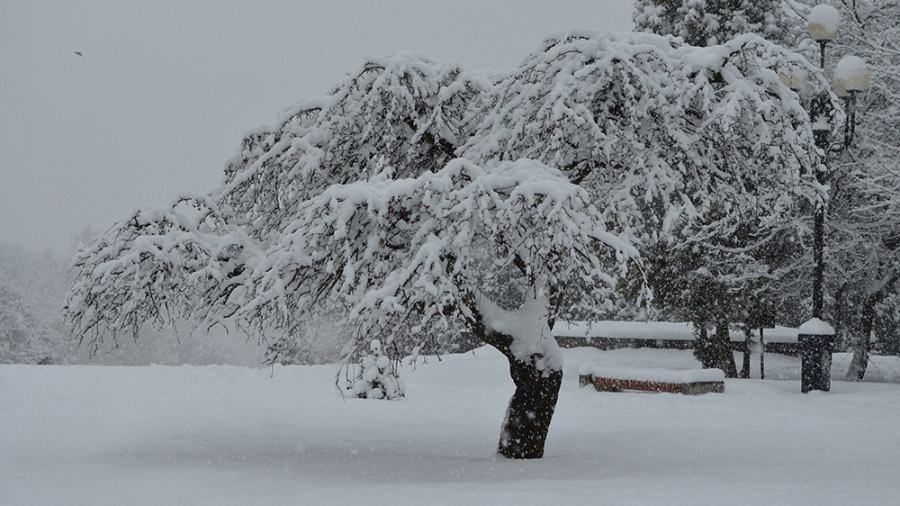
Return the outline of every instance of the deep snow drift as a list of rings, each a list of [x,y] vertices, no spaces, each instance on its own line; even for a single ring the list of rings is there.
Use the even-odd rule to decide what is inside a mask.
[[[335,366],[258,368],[220,367],[1,366],[0,376],[0,505],[70,504],[109,505],[215,504],[526,504],[795,504],[897,504],[900,491],[895,469],[900,459],[900,385],[835,382],[831,393],[800,394],[796,360],[768,354],[766,364],[772,375],[790,380],[727,380],[725,393],[693,397],[667,394],[603,393],[577,387],[577,369],[587,363],[624,367],[697,367],[689,351],[565,349],[566,375],[544,460],[508,461],[492,456],[511,387],[504,358],[488,348],[402,368],[408,398],[392,402],[341,398],[334,386]],[[880,369],[888,377],[895,362],[883,362]],[[846,368],[846,357],[836,357],[836,367]]]

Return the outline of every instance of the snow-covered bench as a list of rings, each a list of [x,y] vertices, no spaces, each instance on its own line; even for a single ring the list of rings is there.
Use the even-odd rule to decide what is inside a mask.
[[[695,369],[685,370],[663,369],[642,369],[620,368],[586,365],[579,370],[579,386],[593,385],[596,390],[616,392],[624,390],[676,393],[691,395],[707,393],[724,393],[724,372],[719,369]]]
[[[557,320],[552,331],[561,347],[566,348],[586,346],[602,349],[639,348],[692,349],[695,343],[696,335],[694,325],[686,322],[636,321],[569,321]],[[756,345],[763,339],[765,343],[765,352],[789,355],[798,355],[800,351],[797,328],[778,326],[764,329],[762,337],[758,328],[751,332]],[[745,331],[735,324],[730,331],[730,344],[733,351],[745,351],[747,347]]]

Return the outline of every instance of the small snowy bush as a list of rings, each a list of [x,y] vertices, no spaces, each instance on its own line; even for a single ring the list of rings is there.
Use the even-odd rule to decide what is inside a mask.
[[[369,399],[380,399],[393,400],[403,397],[405,393],[403,386],[398,377],[396,370],[388,356],[384,354],[380,340],[372,340],[369,347],[371,352],[362,358],[358,374],[348,391],[354,397]]]

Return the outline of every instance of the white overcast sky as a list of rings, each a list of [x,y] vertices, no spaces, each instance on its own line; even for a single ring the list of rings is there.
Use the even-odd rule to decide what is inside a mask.
[[[0,242],[21,243],[32,249],[62,248],[87,225],[102,230],[137,207],[167,203],[178,191],[206,192],[218,184],[223,165],[236,151],[244,133],[259,125],[273,123],[287,106],[306,97],[323,94],[368,57],[409,50],[442,61],[455,61],[470,69],[512,69],[549,34],[574,28],[614,31],[630,31],[632,0],[505,0],[255,1],[0,0]]]

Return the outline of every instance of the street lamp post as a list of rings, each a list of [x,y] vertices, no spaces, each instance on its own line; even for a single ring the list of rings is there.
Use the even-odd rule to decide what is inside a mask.
[[[814,269],[812,303],[812,319],[801,326],[799,338],[802,350],[801,392],[805,393],[814,390],[830,391],[831,354],[834,348],[834,330],[823,318],[824,294],[825,200],[818,200],[814,213]],[[843,97],[846,113],[843,143],[837,147],[838,152],[847,149],[852,141],[855,128],[856,95],[867,88],[869,80],[869,72],[864,61],[856,56],[846,56],[836,66],[834,76],[834,90],[837,95]],[[830,138],[834,113],[829,94],[825,91],[812,99],[808,108],[816,146],[823,152],[823,160],[814,174],[817,183],[827,182],[826,166],[828,154],[833,151]],[[812,8],[808,18],[808,32],[812,39],[818,43],[820,50],[820,68],[825,71],[826,48],[836,35],[840,22],[839,12],[832,6],[823,4]],[[790,76],[789,82],[792,89],[806,79],[802,76]]]
[[[813,248],[815,269],[813,278],[812,311],[813,318],[822,319],[824,302],[824,228],[825,208],[824,201],[820,200],[816,205],[814,216],[814,243]],[[820,68],[825,71],[825,57],[827,45],[835,38],[840,22],[840,14],[832,5],[823,4],[815,7],[810,11],[808,22],[808,32],[813,40],[819,44],[820,52]],[[813,98],[810,107],[810,114],[816,146],[826,154],[820,167],[824,167],[830,145],[831,120],[833,116],[830,99],[826,91]],[[817,170],[814,175],[817,182],[822,183],[826,175]]]

